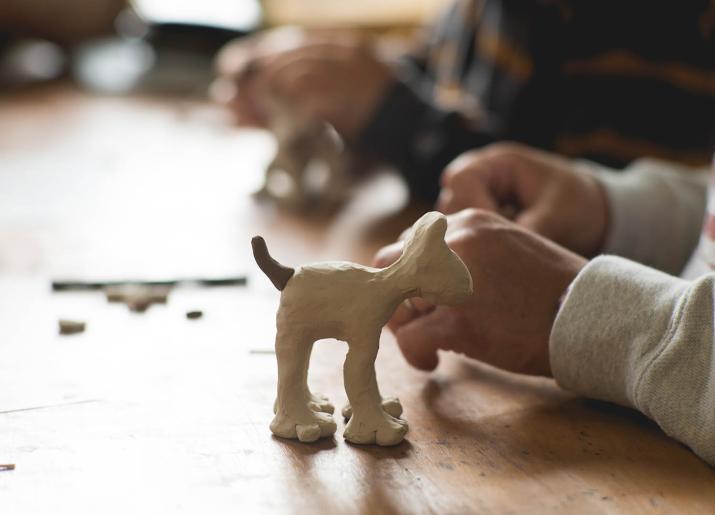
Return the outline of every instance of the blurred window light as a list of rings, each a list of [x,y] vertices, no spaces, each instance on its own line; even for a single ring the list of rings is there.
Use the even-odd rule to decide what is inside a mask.
[[[373,27],[396,26],[418,26],[431,23],[441,10],[447,7],[452,0],[262,0],[267,25],[297,24],[307,26],[358,26]]]
[[[140,16],[151,23],[172,23],[209,26],[235,30],[247,31],[258,27],[261,21],[261,8],[258,0],[202,0],[198,1],[154,0],[132,0],[132,4]]]
[[[107,39],[80,46],[76,51],[76,58],[73,72],[76,80],[81,84],[96,91],[114,94],[125,93],[134,88],[148,70],[153,66],[155,59],[154,51],[148,44],[140,40]]]

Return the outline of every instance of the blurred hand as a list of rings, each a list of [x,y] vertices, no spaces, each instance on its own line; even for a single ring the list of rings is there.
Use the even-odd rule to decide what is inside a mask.
[[[451,163],[442,175],[442,189],[436,208],[448,214],[470,207],[505,213],[516,222],[584,256],[595,256],[603,247],[608,221],[608,208],[604,191],[595,178],[575,170],[572,160],[521,145],[509,143],[492,145],[483,149],[465,153]]]
[[[474,282],[474,294],[470,301],[459,307],[431,306],[424,302],[416,303],[417,310],[401,304],[388,324],[408,362],[419,369],[430,370],[438,365],[437,349],[451,350],[510,371],[532,374],[551,375],[548,344],[560,297],[586,263],[585,259],[530,231],[493,213],[482,210],[468,209],[448,217],[447,243],[462,259],[470,271]],[[401,253],[402,246],[400,242],[381,249],[376,258],[376,266],[383,267],[395,261]]]
[[[261,92],[267,92],[302,108],[304,114],[329,122],[347,139],[355,138],[366,125],[389,85],[394,80],[391,67],[379,59],[369,45],[349,35],[325,32],[309,33],[296,29],[280,29],[250,38],[245,38],[225,48],[217,57],[217,69],[220,77],[232,81],[236,88],[235,94],[226,100],[242,124],[266,126],[267,116],[261,105]]]

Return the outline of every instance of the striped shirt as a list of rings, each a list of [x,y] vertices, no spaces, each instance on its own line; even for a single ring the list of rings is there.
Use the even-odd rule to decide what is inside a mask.
[[[428,200],[437,198],[440,174],[446,165],[460,153],[499,140],[512,140],[570,156],[590,159],[614,167],[622,167],[638,157],[651,156],[696,166],[708,162],[715,144],[715,0],[682,0],[678,2],[541,0],[466,0],[457,2],[433,28],[420,51],[400,62],[400,80],[388,91],[360,139],[364,148],[401,169],[415,194]]]

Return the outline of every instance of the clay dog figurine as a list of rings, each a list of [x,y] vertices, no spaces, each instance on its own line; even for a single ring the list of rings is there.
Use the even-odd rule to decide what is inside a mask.
[[[255,237],[252,242],[254,256],[259,267],[282,293],[277,314],[277,332],[275,344],[278,368],[277,397],[270,429],[277,436],[308,442],[333,435],[337,427],[332,415],[334,409],[325,396],[311,392],[307,384],[307,374],[313,343],[319,339],[334,338],[348,342],[349,348],[344,365],[344,383],[350,405],[342,412],[350,418],[344,433],[345,440],[357,444],[396,445],[402,441],[408,429],[407,422],[400,418],[402,407],[396,398],[384,399],[379,392],[374,365],[378,350],[381,329],[400,302],[413,297],[421,297],[435,304],[454,305],[465,301],[472,293],[472,280],[469,271],[459,257],[449,249],[444,240],[447,224],[445,217],[434,211],[421,217],[414,225],[400,258],[390,266],[379,269],[346,262],[330,262],[305,265],[295,269],[281,265],[270,256],[263,238]]]

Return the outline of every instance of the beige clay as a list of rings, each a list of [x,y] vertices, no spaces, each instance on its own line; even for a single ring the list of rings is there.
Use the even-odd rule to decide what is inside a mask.
[[[282,293],[277,316],[277,332],[275,345],[278,367],[278,386],[271,431],[277,436],[309,442],[333,435],[337,427],[332,415],[334,409],[325,396],[311,392],[307,383],[309,360],[314,341],[332,337],[348,342],[349,348],[344,366],[344,384],[350,404],[342,411],[350,419],[343,434],[347,441],[357,444],[395,445],[402,441],[408,429],[407,422],[400,418],[402,407],[397,398],[383,398],[378,388],[374,365],[378,350],[381,330],[399,304],[408,298],[421,297],[435,304],[454,305],[465,301],[472,293],[472,280],[468,270],[460,258],[449,249],[444,240],[447,224],[445,217],[435,211],[426,214],[415,223],[400,259],[387,268],[379,269],[346,262],[329,262],[302,266],[296,269],[283,266],[271,258],[261,237],[254,238],[252,243],[257,264]]]

